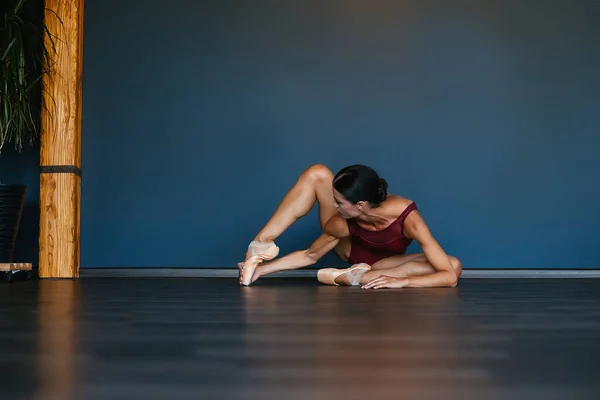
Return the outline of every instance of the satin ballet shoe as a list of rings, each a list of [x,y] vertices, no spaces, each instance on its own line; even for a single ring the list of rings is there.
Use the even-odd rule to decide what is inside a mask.
[[[364,273],[371,270],[371,266],[365,263],[359,263],[352,266],[346,269],[326,268],[319,270],[317,274],[318,281],[324,284],[339,286],[341,285],[335,281],[336,279],[342,276],[347,278],[351,286],[356,286],[360,285],[360,279]]]
[[[243,276],[240,280],[241,285],[247,286],[251,284],[255,270],[259,263],[266,260],[270,260],[276,257],[279,253],[279,247],[273,242],[260,242],[252,241],[249,246],[249,253],[251,255],[243,264],[240,269],[243,271]]]
[[[255,256],[262,260],[270,260],[278,256],[280,248],[276,246],[274,242],[264,242],[252,241],[248,247],[250,256]]]
[[[245,286],[249,286],[252,282],[252,278],[258,264],[263,261],[256,256],[252,256],[245,261],[240,269],[240,284]]]

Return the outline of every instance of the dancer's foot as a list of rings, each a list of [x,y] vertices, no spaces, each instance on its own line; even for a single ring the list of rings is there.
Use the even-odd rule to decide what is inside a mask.
[[[371,269],[370,265],[363,263],[355,264],[349,268],[345,269],[328,268],[320,269],[317,276],[319,282],[326,284],[340,286],[340,285],[349,286],[356,286],[360,285],[360,279],[364,273]]]
[[[240,284],[246,286],[255,282],[262,275],[260,271],[261,269],[260,265],[260,261],[257,261],[250,265],[250,258],[246,263],[242,262],[238,263],[238,268],[240,269],[239,280]],[[248,276],[252,277],[248,281]],[[243,283],[247,282],[249,283]]]
[[[238,266],[240,269],[240,284],[247,286],[259,278],[255,273],[258,265],[263,261],[275,258],[279,253],[279,249],[274,242],[258,242],[254,241],[249,245],[248,254],[250,255],[245,262]]]

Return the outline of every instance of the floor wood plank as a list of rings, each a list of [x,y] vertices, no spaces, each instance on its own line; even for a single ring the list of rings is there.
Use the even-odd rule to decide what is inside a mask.
[[[259,280],[254,287],[240,287],[235,279],[201,278],[118,278],[90,278],[77,280],[0,283],[0,338],[4,346],[0,356],[0,387],[5,398],[82,399],[164,399],[210,398],[229,399],[545,399],[600,399],[600,280],[592,279],[468,279],[451,289],[410,289],[367,291],[356,288],[324,286],[305,278]]]

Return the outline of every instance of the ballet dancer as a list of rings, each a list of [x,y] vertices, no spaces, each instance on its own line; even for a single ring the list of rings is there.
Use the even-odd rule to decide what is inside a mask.
[[[262,276],[280,271],[300,268],[314,264],[328,252],[333,251],[342,260],[352,265],[347,269],[327,268],[320,269],[317,274],[318,281],[324,284],[360,286],[365,289],[416,287],[455,287],[462,273],[462,264],[456,257],[447,255],[431,233],[413,201],[405,198],[387,193],[388,183],[375,171],[366,165],[354,165],[343,168],[335,176],[325,165],[317,164],[306,169],[285,196],[265,226],[261,229],[248,246],[244,262],[238,263],[240,284],[248,286]],[[298,219],[308,214],[315,204],[318,205],[319,217],[322,233],[308,249],[295,251],[278,259],[279,249],[274,241]],[[414,239],[420,245],[422,253],[406,254],[407,249]]]

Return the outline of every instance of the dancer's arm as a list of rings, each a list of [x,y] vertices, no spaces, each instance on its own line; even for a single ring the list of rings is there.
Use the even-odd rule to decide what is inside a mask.
[[[324,233],[319,236],[311,245],[308,249],[295,251],[283,257],[270,261],[262,263],[257,267],[261,276],[278,271],[296,269],[315,264],[320,259],[330,251],[334,249],[339,242],[341,238],[349,235],[348,229],[344,219],[334,215],[326,224],[324,228]]]
[[[456,286],[458,278],[455,270],[451,263],[450,259],[440,245],[435,239],[421,216],[416,210],[409,215],[405,221],[404,229],[406,236],[410,237],[417,241],[430,264],[433,266],[436,272],[427,275],[410,277],[407,278],[407,287],[452,287]]]
[[[258,267],[261,276],[284,270],[296,269],[315,264],[322,257],[336,246],[340,239],[326,234],[321,234],[312,244],[308,249],[295,251],[283,257],[270,261],[261,263]]]
[[[456,286],[458,279],[458,275],[451,263],[450,259],[441,247],[433,237],[421,216],[415,211],[409,215],[404,224],[404,231],[406,236],[415,239],[420,245],[429,263],[434,268],[435,272],[426,275],[403,277],[396,277],[385,275],[381,275],[367,283],[362,287],[366,289],[373,288],[432,287],[452,287]]]

